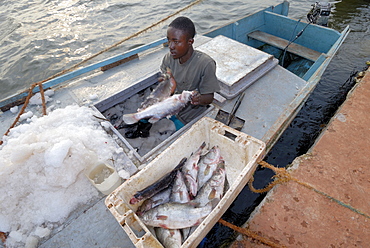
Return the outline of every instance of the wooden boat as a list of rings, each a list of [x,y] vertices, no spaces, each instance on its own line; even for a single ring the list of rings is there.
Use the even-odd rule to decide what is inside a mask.
[[[195,49],[203,50],[213,56],[223,73],[231,77],[225,79],[218,75],[223,87],[219,95],[205,115],[215,119],[220,110],[230,114],[237,102],[239,107],[235,113],[235,117],[245,121],[240,131],[266,143],[266,152],[270,149],[295,116],[317,84],[331,60],[340,47],[349,32],[349,27],[340,32],[328,28],[303,22],[288,17],[289,3],[285,1],[280,4],[247,16],[201,35],[195,37]],[[101,113],[155,83],[158,75],[161,58],[169,51],[164,45],[167,39],[163,38],[148,44],[131,50],[127,52],[73,71],[44,83],[44,88],[56,89],[54,99],[60,101],[60,107],[72,104],[89,105]],[[69,225],[46,241],[39,247],[58,247],[63,246],[80,247],[93,246],[106,247],[115,246],[134,247],[117,222],[104,207],[104,198],[82,215],[75,216],[69,221]],[[136,154],[133,163],[138,167],[153,160],[193,124],[192,122],[144,155]],[[13,121],[11,114],[6,110],[25,97],[28,93],[24,92],[10,97],[0,102],[0,107],[4,112],[0,117],[3,134]],[[112,126],[112,132],[119,137],[126,150],[134,150],[130,143]],[[213,52],[212,47],[220,44],[220,52]],[[249,61],[247,55],[250,51],[254,51]],[[91,94],[95,95],[94,99],[88,99]],[[243,64],[247,57],[248,63]],[[38,92],[37,86],[33,91]],[[243,66],[236,68],[236,64]],[[263,62],[259,60],[262,55]],[[243,99],[238,97],[243,94]],[[121,65],[113,67],[117,63]]]

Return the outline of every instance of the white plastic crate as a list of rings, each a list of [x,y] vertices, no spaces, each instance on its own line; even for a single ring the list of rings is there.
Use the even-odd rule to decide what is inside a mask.
[[[264,156],[265,148],[265,143],[244,133],[235,130],[215,120],[208,117],[204,117],[197,122],[144,168],[134,176],[127,180],[106,198],[105,203],[108,208],[128,235],[136,247],[163,247],[153,234],[149,230],[147,226],[143,223],[135,213],[142,202],[134,205],[129,204],[130,200],[137,191],[141,190],[157,181],[166,174],[175,168],[183,157],[188,157],[205,141],[208,148],[218,144],[221,154],[224,159],[227,179],[230,186],[219,203],[207,217],[203,221],[187,240],[183,243],[182,247],[196,247],[228,208],[249,180],[255,170],[258,160]]]

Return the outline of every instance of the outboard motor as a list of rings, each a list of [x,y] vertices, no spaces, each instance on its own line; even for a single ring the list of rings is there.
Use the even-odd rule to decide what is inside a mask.
[[[315,2],[315,4],[312,4],[313,7],[307,15],[307,18],[309,22],[315,24],[323,26],[328,26],[328,22],[330,13],[331,13],[331,9],[332,5],[328,2]]]

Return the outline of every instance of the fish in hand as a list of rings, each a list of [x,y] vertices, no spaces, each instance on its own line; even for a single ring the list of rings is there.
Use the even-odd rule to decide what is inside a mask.
[[[170,76],[170,72],[171,73],[169,68],[167,68],[167,72],[162,74],[160,78],[161,82],[154,89],[144,101],[138,109],[137,111],[141,111],[157,103],[162,101],[167,98],[171,96],[172,92],[176,91],[175,90],[176,84],[174,81],[173,77]]]
[[[184,91],[180,94],[175,94],[140,111],[136,113],[126,114],[122,116],[123,120],[126,124],[133,124],[137,122],[142,119],[150,119],[148,120],[150,123],[154,123],[163,118],[169,116],[175,115],[187,105],[190,101],[194,93],[195,92],[189,91]]]

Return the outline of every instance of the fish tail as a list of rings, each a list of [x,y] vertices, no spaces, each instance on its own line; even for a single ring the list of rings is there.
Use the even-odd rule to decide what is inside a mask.
[[[133,124],[139,121],[140,120],[136,118],[136,114],[132,113],[134,114],[126,114],[122,116],[123,121],[127,124]]]
[[[200,145],[200,149],[204,149],[206,146],[206,142],[203,142],[201,146]]]

